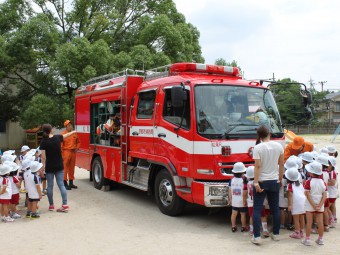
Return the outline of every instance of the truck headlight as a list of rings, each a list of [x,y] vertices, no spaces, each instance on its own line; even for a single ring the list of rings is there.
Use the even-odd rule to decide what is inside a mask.
[[[228,187],[226,186],[212,186],[209,191],[211,192],[209,192],[211,196],[221,196],[226,197],[228,194]]]

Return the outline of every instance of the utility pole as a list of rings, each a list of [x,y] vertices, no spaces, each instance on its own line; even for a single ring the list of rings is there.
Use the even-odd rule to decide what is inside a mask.
[[[327,84],[327,81],[319,81],[319,84],[321,84],[322,90],[323,93],[323,87],[326,82]]]
[[[310,90],[314,93],[315,91],[315,89],[314,84],[315,86],[314,80],[312,80],[311,76],[309,82],[310,86]]]

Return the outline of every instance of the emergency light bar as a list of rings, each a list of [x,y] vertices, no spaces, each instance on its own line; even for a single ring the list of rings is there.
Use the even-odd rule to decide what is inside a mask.
[[[226,75],[239,76],[239,71],[237,67],[226,66],[212,65],[203,64],[191,63],[175,63],[177,64],[172,64],[170,67],[170,73],[187,72],[197,72],[204,73],[217,74]]]

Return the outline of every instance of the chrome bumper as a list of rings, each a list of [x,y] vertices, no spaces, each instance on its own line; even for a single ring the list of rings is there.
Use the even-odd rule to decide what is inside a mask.
[[[205,206],[208,207],[226,207],[228,203],[229,199],[229,183],[225,182],[201,182],[204,186],[204,198]]]

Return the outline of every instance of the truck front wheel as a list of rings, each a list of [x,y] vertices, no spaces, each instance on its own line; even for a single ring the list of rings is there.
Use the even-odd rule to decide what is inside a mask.
[[[177,195],[174,184],[173,179],[170,173],[167,170],[163,169],[156,175],[155,186],[155,198],[158,206],[161,212],[167,215],[172,216],[176,216],[182,213],[186,203],[182,198]]]
[[[97,157],[93,160],[92,165],[92,177],[94,185],[95,188],[100,190],[103,186],[108,185],[108,181],[104,176],[104,171],[102,163],[100,157]]]

